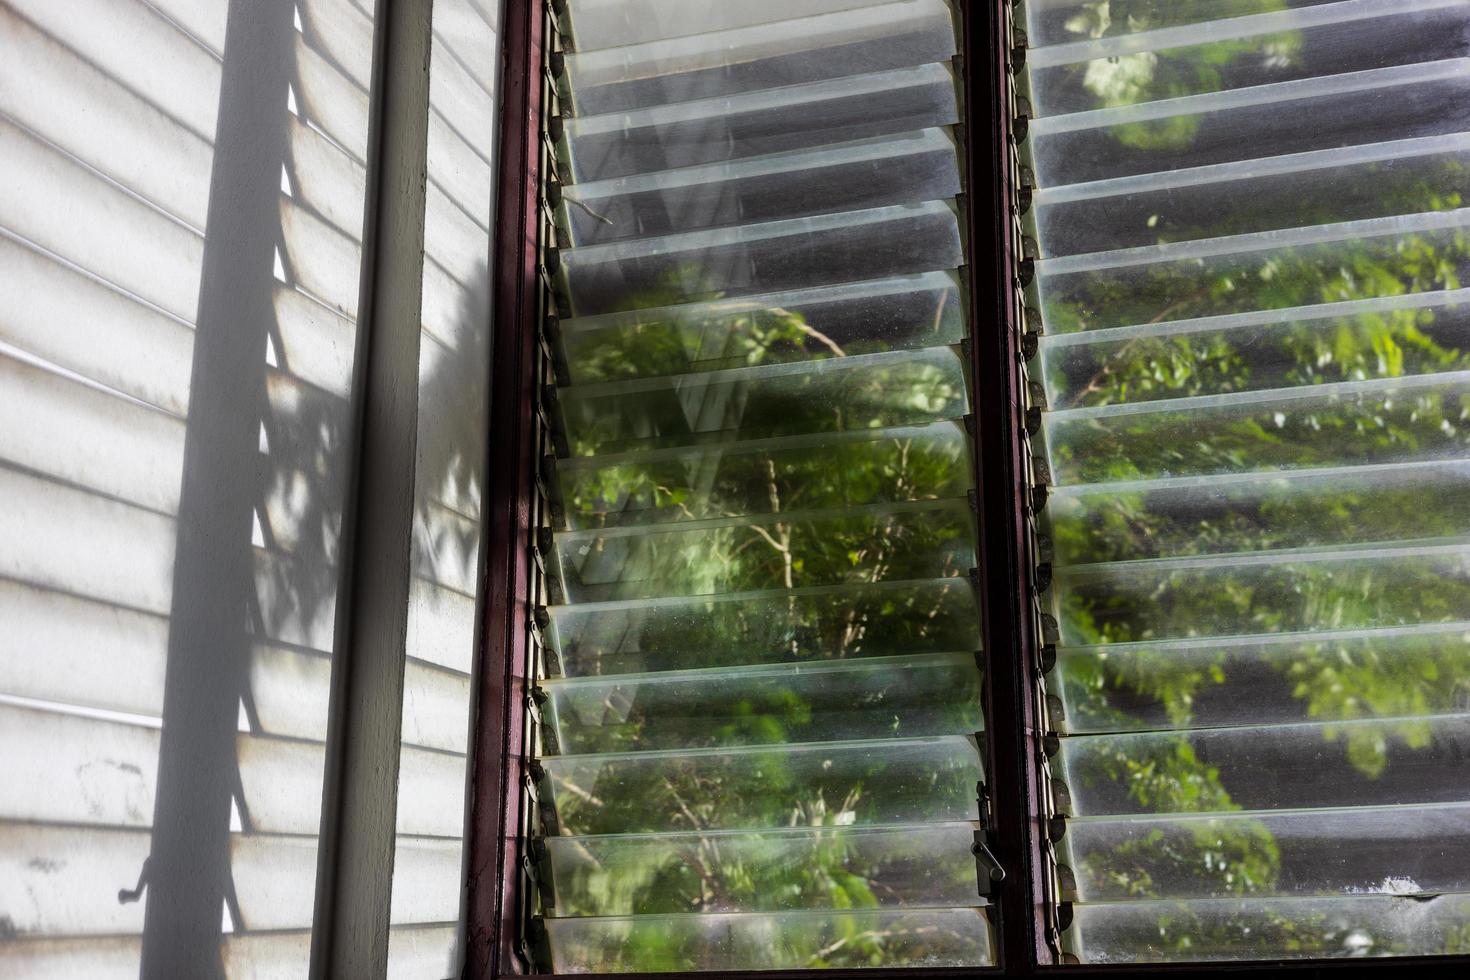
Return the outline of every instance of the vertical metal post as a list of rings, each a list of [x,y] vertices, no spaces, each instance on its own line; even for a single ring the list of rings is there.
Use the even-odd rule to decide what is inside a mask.
[[[540,183],[540,102],[545,0],[509,0],[502,43],[503,73],[500,155],[493,261],[493,320],[491,350],[491,404],[488,458],[495,461],[487,473],[485,611],[479,669],[478,722],[473,745],[472,799],[468,832],[467,915],[464,977],[489,978],[520,971],[514,948],[516,938],[518,845],[523,717],[531,568],[529,562],[535,455],[532,420],[537,392],[534,351],[537,327],[538,198]]]
[[[980,563],[986,687],[987,769],[998,858],[1008,873],[992,894],[998,910],[996,934],[1000,963],[1006,975],[1028,974],[1051,957],[1038,924],[1043,892],[1039,843],[1043,830],[1037,803],[1040,744],[1035,706],[1036,673],[1032,662],[1036,639],[1033,613],[1028,510],[1032,505],[1029,454],[1023,430],[1024,388],[1020,351],[1021,305],[1016,260],[1019,244],[1014,215],[1012,109],[1013,93],[1007,55],[1009,0],[973,0],[964,7],[965,127],[969,137],[967,186],[974,189],[970,201],[972,364],[975,392],[977,486],[980,493]]]
[[[245,629],[255,587],[251,528],[260,482],[259,431],[266,408],[267,337],[273,321],[273,261],[279,233],[278,200],[281,168],[287,152],[287,93],[294,37],[292,0],[232,0],[229,8],[196,332],[177,534],[157,790],[149,861],[141,973],[145,978],[222,977],[221,921],[231,888],[230,836],[232,795],[237,777],[237,723],[240,699],[246,687],[251,640]]]
[[[375,44],[359,323],[355,481],[344,520],[342,574],[339,587],[312,960],[313,977],[382,978],[387,966],[414,506],[432,0],[378,0]]]

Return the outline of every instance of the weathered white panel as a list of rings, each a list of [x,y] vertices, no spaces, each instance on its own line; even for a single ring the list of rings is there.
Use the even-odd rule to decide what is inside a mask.
[[[184,450],[184,424],[182,420],[21,361],[0,355],[0,417],[6,421],[0,436],[0,458],[57,479],[91,489],[147,508],[172,514],[177,511]]]
[[[184,320],[195,321],[204,243],[198,235],[134,198],[81,165],[9,123],[0,120],[0,157],[6,161],[6,179],[0,182],[0,225]],[[5,292],[26,287],[24,283],[10,282]]]
[[[0,519],[0,575],[26,582],[164,615],[168,614],[171,598],[175,529],[170,518],[0,466]]]
[[[153,716],[161,715],[169,623],[161,616],[143,613],[0,579],[0,687],[3,694]]]
[[[194,331],[186,324],[102,284],[79,271],[8,238],[0,236],[0,341],[177,415],[187,412]]]

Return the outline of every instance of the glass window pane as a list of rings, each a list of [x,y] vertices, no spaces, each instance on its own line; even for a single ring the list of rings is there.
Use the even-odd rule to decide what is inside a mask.
[[[1461,0],[1215,0],[1193,3],[1027,0],[1027,87],[1034,116],[1024,153],[1038,184],[1026,223],[1039,255],[1028,301],[1045,332],[1030,368],[1046,394],[1038,444],[1053,483],[1044,517],[1054,566],[1045,606],[1056,622],[1059,650],[1049,677],[1059,808],[1073,817],[1059,847],[1061,898],[1076,904],[1065,946],[1086,964],[1466,953],[1470,886],[1458,857],[1470,847],[1463,745],[1470,723],[1470,518],[1464,433],[1470,420],[1470,351],[1462,285],[1470,262],[1464,205],[1470,5]]]
[[[733,4],[572,0],[560,25],[569,48],[557,93],[569,109],[553,163],[560,177],[549,419],[557,457],[542,467],[553,499],[541,560],[550,579],[540,699],[538,821],[550,966],[561,972],[985,965],[992,961],[985,893],[971,849],[979,827],[980,625],[970,571],[976,560],[966,340],[955,12],[940,0],[806,0]]]

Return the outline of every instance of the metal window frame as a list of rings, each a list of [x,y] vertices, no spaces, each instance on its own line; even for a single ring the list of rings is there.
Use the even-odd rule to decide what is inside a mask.
[[[962,15],[965,185],[968,192],[969,300],[980,545],[979,587],[982,603],[986,726],[985,753],[997,854],[1008,875],[993,890],[997,966],[986,968],[908,968],[612,974],[620,980],[660,980],[695,977],[807,980],[873,980],[1044,975],[1050,977],[1224,977],[1241,974],[1307,978],[1402,970],[1424,977],[1467,975],[1470,956],[1348,960],[1262,960],[1211,964],[1065,965],[1047,935],[1056,924],[1047,841],[1045,719],[1039,652],[1045,640],[1035,613],[1037,556],[1030,526],[1038,501],[1025,426],[1027,388],[1023,364],[1022,256],[1019,217],[1025,206],[1013,156],[1016,127],[1010,23],[1016,0],[952,0]],[[538,397],[540,147],[546,42],[543,18],[560,0],[509,0],[502,44],[504,74],[494,274],[490,457],[485,616],[479,667],[479,718],[474,741],[465,977],[474,980],[530,975],[516,948],[521,891],[520,788],[524,778],[525,704],[530,691],[525,668],[534,602],[532,549],[536,444],[533,428]]]
[[[535,350],[537,330],[541,103],[545,4],[542,0],[507,0],[501,43],[503,65],[499,165],[492,278],[491,396],[485,538],[485,598],[481,648],[478,654],[478,722],[472,742],[472,798],[468,827],[467,915],[463,977],[497,977],[521,972],[516,949],[520,894],[521,844],[518,833],[523,779],[524,705],[530,691],[525,671],[532,598],[531,535],[535,455],[534,416],[538,392]]]

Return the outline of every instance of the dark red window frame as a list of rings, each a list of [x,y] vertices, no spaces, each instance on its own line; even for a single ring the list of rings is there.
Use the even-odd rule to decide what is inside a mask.
[[[1012,55],[1002,44],[1010,0],[952,0],[963,11],[963,75],[972,367],[979,516],[987,736],[984,748],[999,859],[1008,876],[994,889],[997,966],[984,969],[871,969],[780,971],[781,978],[842,980],[1044,974],[1057,977],[1282,975],[1297,978],[1384,971],[1415,977],[1470,975],[1470,957],[1235,962],[1215,965],[1164,964],[1120,967],[1063,965],[1047,936],[1051,919],[1044,897],[1046,826],[1037,804],[1043,746],[1035,705],[1039,685],[1033,631],[1031,567],[1025,539],[1033,489],[1028,485],[1023,425],[1016,211],[1018,190],[1012,168]],[[545,63],[544,21],[548,0],[507,0],[502,46],[503,92],[494,273],[485,598],[471,792],[464,977],[479,979],[528,974],[518,949],[521,851],[516,832],[522,784],[523,708],[530,689],[524,673],[531,594],[531,518],[535,468],[533,426],[538,387],[534,373],[539,291],[538,249],[542,80]],[[729,971],[718,977],[759,977],[770,973]]]

